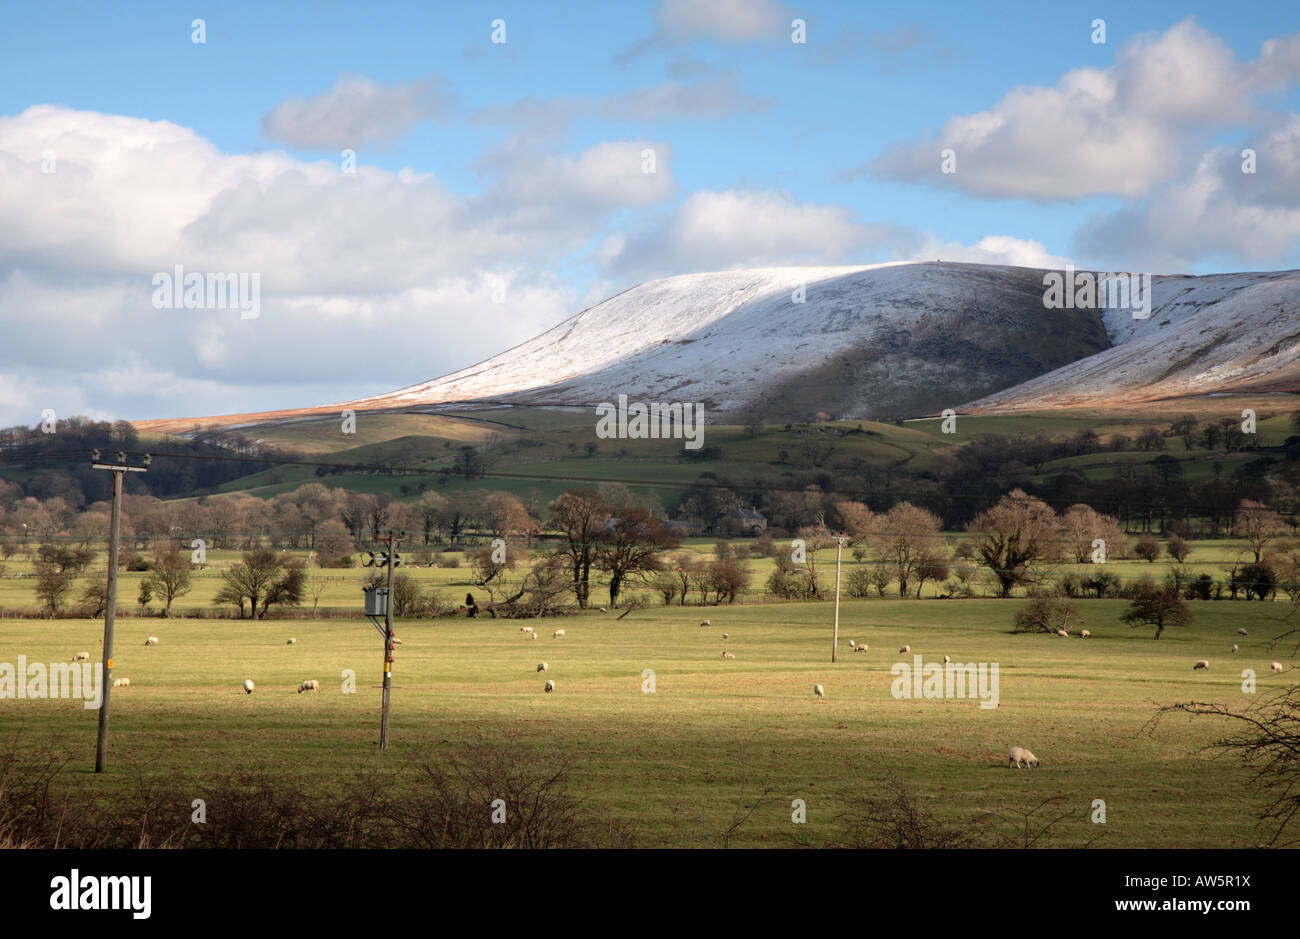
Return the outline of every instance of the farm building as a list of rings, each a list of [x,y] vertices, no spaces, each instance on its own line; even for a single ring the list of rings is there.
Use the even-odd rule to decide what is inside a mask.
[[[749,536],[757,536],[766,530],[768,523],[764,515],[756,509],[734,509],[726,513],[719,515],[715,521],[714,527],[717,534],[726,537]]]

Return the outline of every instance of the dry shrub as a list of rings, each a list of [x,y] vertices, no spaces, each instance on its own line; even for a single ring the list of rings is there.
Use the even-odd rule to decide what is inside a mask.
[[[100,804],[86,794],[63,786],[67,758],[52,752],[36,755],[19,751],[16,742],[0,754],[0,848],[224,848],[228,849],[415,848],[558,848],[631,847],[627,827],[591,810],[569,791],[569,764],[540,765],[522,754],[487,746],[472,747],[439,763],[419,761],[402,773],[365,767],[326,787],[313,787],[300,778],[245,768],[212,778],[138,776],[129,790],[113,805]],[[193,800],[204,800],[206,821],[200,825],[191,821]],[[505,801],[505,822],[492,823],[493,800]]]

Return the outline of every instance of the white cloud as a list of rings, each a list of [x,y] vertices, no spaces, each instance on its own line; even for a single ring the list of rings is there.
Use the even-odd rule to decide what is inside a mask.
[[[780,190],[723,190],[701,190],[690,195],[675,211],[650,228],[618,242],[606,242],[600,250],[609,276],[628,279],[756,266],[809,263],[829,264],[858,258],[862,252],[873,251],[898,233],[894,230],[860,222],[843,206],[802,203]]]
[[[656,15],[657,27],[654,33],[640,40],[614,57],[614,63],[624,65],[656,47],[676,47],[697,39],[709,39],[722,42],[743,42],[768,39],[788,38],[792,19],[797,15],[791,8],[775,0],[661,0]]]
[[[936,260],[1053,269],[1059,269],[1072,262],[1069,258],[1051,254],[1040,242],[1004,235],[985,236],[973,245],[966,245],[956,242],[943,242],[929,234],[922,242],[920,248],[907,256],[909,260]]]
[[[674,39],[705,37],[732,42],[774,37],[789,30],[789,25],[795,14],[788,6],[774,0],[662,0],[657,17],[660,35]]]
[[[449,96],[445,82],[436,76],[401,84],[383,86],[364,76],[343,74],[330,91],[303,99],[289,99],[278,104],[262,118],[262,131],[268,138],[302,149],[327,150],[356,149],[372,143],[384,143],[396,139],[418,121],[435,117],[445,109]]]
[[[507,104],[484,107],[473,113],[472,120],[478,124],[508,126],[518,133],[553,134],[563,130],[576,117],[591,116],[610,121],[662,121],[720,117],[739,113],[760,111],[768,107],[772,101],[747,93],[732,75],[716,75],[691,81],[672,81],[624,92],[589,97],[523,98]]]
[[[1256,161],[1256,173],[1243,173],[1242,147],[1216,147],[1205,154],[1191,173],[1157,190],[1148,200],[1090,220],[1081,230],[1077,240],[1084,251],[1103,258],[1115,259],[1133,268],[1161,271],[1181,271],[1198,260],[1213,256],[1235,257],[1256,266],[1283,263],[1288,252],[1300,242],[1300,115],[1291,115],[1288,121],[1252,144]]]
[[[575,311],[576,293],[552,272],[627,209],[652,205],[675,194],[668,145],[655,141],[608,141],[574,154],[531,154],[493,172],[481,193],[464,197],[448,192],[435,176],[405,170],[394,173],[366,166],[346,175],[335,162],[300,162],[281,152],[227,155],[187,128],[165,122],[42,106],[0,120],[0,374],[9,390],[0,399],[0,422],[30,419],[30,409],[52,395],[80,410],[88,400],[118,416],[137,418],[225,413],[237,407],[290,407],[351,398],[449,371],[523,341]],[[151,278],[180,264],[189,272],[243,272],[261,275],[261,316],[242,321],[238,310],[154,309]],[[172,379],[104,384],[97,377],[109,363],[128,363],[142,376],[172,375]],[[641,173],[641,150],[656,148],[658,174]],[[41,173],[42,152],[56,152],[56,173]],[[503,277],[509,284],[503,302],[494,302],[493,287]],[[15,404],[13,375],[25,377]]]
[[[990,110],[950,118],[938,134],[923,142],[894,146],[867,166],[879,176],[951,186],[979,196],[1071,201],[1100,193],[1134,198],[1179,175],[1195,145],[1207,132],[1257,119],[1252,94],[1296,74],[1300,58],[1291,39],[1265,44],[1255,63],[1241,64],[1223,41],[1188,18],[1159,35],[1140,35],[1121,49],[1114,66],[1105,69],[1083,68],[1067,72],[1054,87],[1016,87]],[[941,173],[941,150],[956,152],[956,173]]]

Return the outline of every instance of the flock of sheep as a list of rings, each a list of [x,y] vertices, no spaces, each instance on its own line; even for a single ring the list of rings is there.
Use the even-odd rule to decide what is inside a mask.
[[[302,681],[296,690],[300,693],[320,690],[320,682],[314,678]],[[127,677],[121,677],[113,679],[112,688],[131,687],[131,679]],[[242,682],[242,690],[247,694],[252,694],[255,689],[255,684],[250,678]],[[74,657],[74,662],[86,661],[90,660],[90,654],[86,651],[78,651]],[[145,641],[144,646],[157,646],[161,642],[157,636],[148,636]],[[287,646],[297,643],[296,638],[290,636],[286,641]],[[402,644],[400,639],[393,637],[393,643]],[[558,634],[563,635],[562,629]]]
[[[1193,670],[1209,669],[1210,663],[1208,659],[1202,658],[1195,662],[1193,666]],[[1284,670],[1283,665],[1277,661],[1273,661],[1269,663],[1271,672],[1280,672]],[[1248,637],[1248,631],[1244,628],[1237,628],[1237,635],[1240,637]],[[1231,645],[1230,653],[1236,653],[1240,650],[1238,644],[1235,643]]]
[[[520,628],[521,634],[530,639],[536,639],[537,635],[533,627],[529,626],[524,626]],[[543,689],[545,693],[552,693],[555,689],[555,682],[551,679],[546,679]],[[542,661],[537,664],[536,668],[537,672],[549,671],[549,663]],[[565,637],[566,633],[565,629],[556,629],[553,633],[552,639],[557,639]],[[603,607],[600,612],[606,612]]]
[[[1032,752],[1023,747],[1013,746],[1008,750],[1008,768],[1040,767],[1040,761]],[[315,679],[308,679],[301,682],[296,690],[299,694],[320,690],[320,682]],[[534,640],[539,638],[533,626],[521,626],[520,631],[524,637]],[[848,643],[851,652],[865,652],[869,649],[867,643],[859,644],[849,638]],[[113,687],[131,687],[130,677],[114,678]],[[250,678],[242,683],[242,690],[247,694],[252,694],[255,689],[255,683]],[[826,697],[823,684],[818,683],[813,686],[814,697],[818,699]],[[1209,659],[1201,658],[1193,666],[1193,670],[1209,669]],[[555,691],[555,680],[548,678],[543,689],[546,694]],[[82,651],[75,654],[74,661],[89,661],[89,652]],[[546,661],[539,661],[536,667],[537,673],[549,671],[550,667]],[[145,646],[156,646],[160,643],[157,636],[149,636],[145,641]],[[566,629],[555,629],[551,638],[558,639],[566,637]],[[1280,673],[1284,669],[1280,662],[1272,661],[1269,670]],[[735,660],[735,654],[729,651],[722,651],[723,660]],[[911,653],[911,645],[905,644],[899,648],[899,654]],[[1063,628],[1056,630],[1056,634],[1063,637],[1069,637],[1069,631]],[[1079,634],[1083,638],[1088,638],[1092,635],[1088,629],[1082,629]],[[701,628],[711,627],[711,620],[705,619],[699,624]],[[1248,636],[1247,630],[1240,628],[1236,632],[1241,637]],[[286,645],[294,645],[298,640],[290,636],[286,641]],[[1231,653],[1239,652],[1238,644],[1232,644]],[[729,641],[729,633],[723,631],[721,638]],[[946,655],[942,658],[945,664],[950,663],[950,657]],[[401,644],[401,640],[393,637],[394,644]]]

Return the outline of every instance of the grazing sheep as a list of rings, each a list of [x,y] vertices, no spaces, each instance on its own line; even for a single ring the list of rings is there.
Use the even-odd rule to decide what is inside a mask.
[[[529,626],[523,626],[520,630],[521,632],[526,634],[529,633],[533,633],[534,631],[533,627]]]
[[[1232,653],[1236,653],[1238,650],[1238,645],[1234,643],[1232,646],[1231,651]]]
[[[308,691],[319,691],[319,684],[318,680],[304,680],[298,688],[298,693],[302,693]]]
[[[113,683],[113,687],[129,687],[131,683],[131,679],[123,677],[114,679]]]
[[[1193,667],[1194,670],[1204,669],[1208,669],[1209,663],[1207,659],[1201,659],[1196,662]]]
[[[950,658],[947,654],[943,658],[944,665],[945,664],[949,664],[950,662]]]
[[[537,667],[537,671],[540,672],[547,671],[549,668],[549,664],[543,661],[538,663]]]
[[[528,638],[534,640],[538,638],[537,634],[535,633],[530,633]]]
[[[553,632],[553,638],[558,638],[562,637],[566,635],[566,631],[563,629],[559,629]]]
[[[850,639],[848,641],[851,650],[855,648],[855,644],[854,640]]]
[[[729,639],[729,634],[725,632],[722,635],[722,639],[725,640]]]
[[[1270,663],[1270,667],[1271,671],[1278,672],[1283,670],[1281,663],[1275,661]]]
[[[78,661],[89,660],[89,653],[84,651],[76,653],[74,657],[74,661]]]
[[[1086,629],[1082,629],[1079,635],[1083,638],[1087,638],[1091,636],[1090,631]]]
[[[1009,761],[1008,768],[1014,766],[1018,768],[1024,768],[1031,766],[1035,768],[1039,767],[1039,761],[1030,750],[1020,747],[1014,746],[1009,749],[1008,754]]]
[[[1068,637],[1068,630],[1063,628],[1056,630],[1056,634],[1062,637]]]
[[[145,645],[148,646],[158,645],[159,641],[157,637],[151,636],[145,640]]]
[[[254,682],[251,680],[245,680],[242,686],[245,693],[250,694],[254,691]]]
[[[824,687],[820,684],[814,684],[814,693],[817,698],[820,699],[824,698]]]
[[[401,639],[393,635],[392,639],[393,645],[399,645],[403,644]]]
[[[725,659],[735,659],[735,655],[732,653],[724,651],[721,656]]]
[[[605,607],[600,607],[599,610],[602,613],[607,613],[608,611],[609,610]]]
[[[904,645],[900,648],[899,653],[901,654],[910,652],[910,645]]]
[[[853,649],[853,651],[858,652],[864,652],[868,650],[868,644],[864,644],[856,645]]]
[[[554,681],[549,679],[545,683],[544,690],[547,694],[553,691],[555,687]]]
[[[291,637],[286,640],[286,644],[295,644],[296,642],[296,638],[292,637]]]
[[[710,620],[707,619],[700,623],[700,628],[711,626]]]
[[[1243,628],[1239,628],[1237,631],[1237,634],[1244,637],[1248,635],[1247,630]]]

